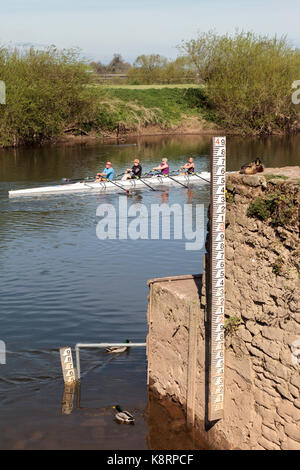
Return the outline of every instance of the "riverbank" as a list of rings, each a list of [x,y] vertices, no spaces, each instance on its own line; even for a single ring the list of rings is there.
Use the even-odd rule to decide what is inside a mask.
[[[46,122],[42,125],[43,131],[36,131],[41,122],[27,122],[24,116],[18,126],[19,132],[9,132],[10,137],[0,142],[1,147],[19,147],[27,145],[54,145],[63,143],[68,145],[98,142],[102,143],[117,142],[125,142],[131,138],[145,136],[204,135],[214,135],[218,134],[234,136],[245,136],[245,132],[242,127],[230,127],[222,126],[218,117],[218,111],[210,106],[207,100],[205,87],[192,85],[167,87],[154,85],[150,86],[118,87],[88,85],[84,90],[85,108],[77,115],[66,117],[60,124],[56,121],[56,128],[48,129]],[[267,135],[289,135],[279,127],[274,127]],[[41,109],[41,114],[45,118],[47,111]],[[300,130],[300,126],[293,127],[294,131]],[[259,136],[258,132],[253,132],[251,136]]]
[[[60,144],[73,145],[95,143],[95,142],[104,143],[116,142],[125,143],[133,138],[145,137],[166,136],[212,136],[218,134],[226,134],[225,130],[217,128],[213,123],[200,122],[190,118],[189,120],[183,121],[180,125],[169,128],[163,129],[159,126],[149,126],[139,129],[120,132],[117,131],[113,132],[104,132],[100,134],[92,131],[89,135],[82,135],[66,134],[56,139],[52,139],[51,145]]]
[[[89,131],[86,127],[82,129],[76,129],[67,136],[60,138],[66,142],[85,142],[99,140],[104,142],[114,140],[125,140],[131,137],[163,135],[209,135],[218,134],[238,136],[246,135],[243,128],[227,128],[219,125],[217,110],[211,108],[207,101],[206,90],[204,86],[189,85],[158,86],[153,85],[145,86],[126,86],[99,86],[94,88],[99,100],[99,114]],[[276,127],[269,135],[283,135],[287,132]],[[253,132],[253,136],[260,134]],[[300,120],[298,128],[300,131]]]

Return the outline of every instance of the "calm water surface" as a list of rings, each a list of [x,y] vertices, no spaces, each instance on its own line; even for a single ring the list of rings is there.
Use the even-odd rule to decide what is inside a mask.
[[[160,162],[161,157],[168,157],[173,170],[186,161],[187,155],[194,155],[197,171],[209,170],[209,137],[184,136],[143,138],[126,145],[114,145],[64,146],[0,151],[0,308],[1,322],[0,339],[6,342],[8,364],[0,366],[0,448],[42,448],[144,449],[153,447],[156,435],[161,435],[161,448],[200,448],[198,444],[175,432],[177,440],[172,443],[172,426],[164,444],[163,437],[165,433],[153,405],[149,406],[146,387],[146,359],[144,350],[136,349],[118,357],[107,357],[103,351],[83,351],[82,356],[82,382],[80,400],[74,400],[74,409],[70,415],[61,414],[63,389],[58,348],[67,345],[73,346],[78,342],[119,342],[128,339],[135,342],[144,342],[147,334],[146,314],[148,289],[146,283],[149,278],[202,272],[202,251],[185,251],[185,240],[99,240],[96,235],[96,226],[99,220],[95,212],[100,203],[110,203],[117,207],[120,194],[92,195],[69,194],[34,198],[7,199],[7,190],[58,183],[63,177],[86,177],[102,170],[107,160],[111,160],[117,174],[129,166],[134,158],[140,156],[145,170]],[[274,137],[263,141],[228,137],[228,169],[233,170],[256,157],[262,157],[266,166],[300,165],[300,135],[290,138]],[[129,205],[141,202],[146,205],[164,202],[184,204],[208,204],[208,186],[197,185],[188,191],[181,187],[152,192],[146,188],[128,199]],[[118,403],[135,412],[136,423],[135,427],[119,426],[113,422],[111,406]]]

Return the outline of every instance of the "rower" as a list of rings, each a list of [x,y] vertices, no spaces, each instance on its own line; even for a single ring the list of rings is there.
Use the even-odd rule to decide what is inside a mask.
[[[179,169],[179,171],[186,170],[185,172],[179,174],[193,174],[195,172],[195,168],[193,159],[191,156],[188,160],[188,162]]]
[[[113,180],[114,176],[114,169],[112,168],[112,164],[109,160],[106,164],[106,166],[102,173],[97,173],[96,178],[94,182],[98,182],[108,180],[106,179]]]
[[[135,159],[133,163],[134,163],[132,167],[132,168],[126,170],[126,171],[123,177],[122,178],[123,181],[129,179],[131,179],[140,178],[142,174],[142,167],[140,164],[140,163],[139,159]]]
[[[161,172],[157,175],[153,175],[155,176],[153,177],[163,175],[168,176],[169,174],[169,170],[168,159],[166,158],[162,158],[162,162],[159,166],[152,168],[152,171],[157,171]]]

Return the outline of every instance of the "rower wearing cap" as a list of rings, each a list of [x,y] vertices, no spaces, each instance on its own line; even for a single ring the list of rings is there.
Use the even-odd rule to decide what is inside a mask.
[[[186,170],[186,171],[182,173],[180,174],[185,174],[185,173],[189,174],[193,174],[195,172],[195,168],[193,159],[191,156],[188,160],[188,162],[179,169],[179,171]]]
[[[152,171],[158,171],[160,172],[159,175],[153,175],[156,176],[163,175],[168,176],[169,174],[169,170],[168,159],[166,158],[162,158],[162,162],[159,166],[152,168]]]
[[[134,163],[132,167],[132,168],[126,170],[126,171],[122,179],[123,180],[131,179],[140,178],[142,174],[142,166],[140,165],[140,161],[139,159],[135,159],[133,163]]]
[[[98,182],[108,180],[106,179],[113,180],[114,176],[114,169],[112,168],[112,164],[109,160],[106,164],[106,166],[102,173],[97,173],[96,178],[94,182]]]

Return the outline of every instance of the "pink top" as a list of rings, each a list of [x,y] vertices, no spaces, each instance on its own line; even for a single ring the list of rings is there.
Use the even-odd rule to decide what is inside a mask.
[[[161,170],[161,174],[164,174],[169,175],[169,164],[167,167]],[[164,166],[163,162],[161,165],[160,163],[160,167]]]

